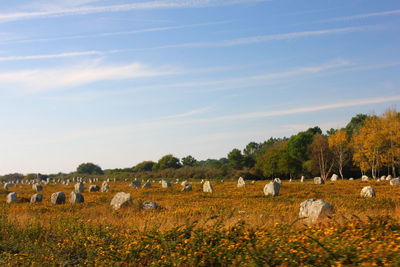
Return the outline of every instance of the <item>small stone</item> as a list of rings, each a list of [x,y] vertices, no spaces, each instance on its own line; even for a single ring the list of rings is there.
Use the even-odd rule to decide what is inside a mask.
[[[192,191],[192,186],[189,184],[185,184],[187,185],[183,186],[181,191],[184,192]]]
[[[51,195],[51,203],[54,204],[64,204],[65,202],[66,197],[64,192],[56,192]]]
[[[362,182],[363,181],[368,181],[369,180],[368,176],[364,175],[361,177]]]
[[[245,182],[244,178],[240,177],[239,178],[237,184],[237,186],[238,188],[243,187],[245,186]]]
[[[376,196],[376,192],[375,192],[374,188],[373,188],[370,186],[365,186],[367,187],[363,187],[363,189],[361,191],[360,196],[362,197],[366,197],[371,198]]]
[[[337,181],[338,177],[338,175],[334,174],[333,174],[331,178],[331,181]]]
[[[102,184],[101,188],[101,192],[108,192],[110,191],[110,187],[108,182],[106,181],[105,180]]]
[[[399,178],[395,178],[390,180],[390,184],[391,186],[395,186],[400,185],[400,179]]]
[[[33,195],[32,194],[30,201],[30,203],[39,203],[43,201],[43,195],[38,193]]]
[[[81,193],[75,192],[71,192],[70,195],[69,202],[72,204],[83,203],[84,201],[84,197]]]
[[[161,184],[163,189],[164,188],[168,188],[172,187],[172,184],[171,183],[164,180],[163,179]]]
[[[17,194],[14,192],[12,192],[8,194],[6,198],[6,201],[8,204],[17,202]]]
[[[89,192],[99,192],[100,191],[100,187],[97,185],[90,185],[89,188]]]
[[[325,180],[323,178],[319,177],[315,177],[314,180],[314,184],[325,184]]]
[[[132,181],[131,185],[132,187],[138,189],[136,188],[141,188],[141,182],[135,179],[136,180]]]
[[[203,192],[208,193],[213,193],[214,191],[214,190],[210,181],[205,181],[203,185]]]
[[[131,205],[132,199],[130,193],[120,192],[116,194],[111,201],[110,206],[115,210],[117,210],[123,207],[125,207]]]
[[[38,192],[44,191],[43,190],[43,189],[42,185],[38,184],[33,184],[32,189]]]
[[[142,207],[145,210],[154,210],[159,208],[159,206],[154,202],[143,202]]]
[[[84,191],[84,184],[80,182],[78,183],[76,183],[74,187],[75,188],[75,192],[79,193],[83,193]]]
[[[268,196],[268,195],[275,196],[279,196],[280,188],[280,184],[277,182],[273,181],[265,185],[264,190],[263,190],[265,195]]]
[[[4,185],[4,189],[7,190],[8,190],[8,189],[13,187],[13,184],[11,183],[5,183]]]
[[[143,184],[142,188],[151,188],[151,183],[152,182],[148,181],[147,182]]]
[[[275,178],[274,181],[275,182],[280,183],[278,184],[282,185],[282,182],[280,178]]]

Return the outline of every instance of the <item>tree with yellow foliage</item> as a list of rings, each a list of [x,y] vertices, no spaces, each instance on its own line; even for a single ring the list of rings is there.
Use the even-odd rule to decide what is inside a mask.
[[[338,171],[339,171],[341,177],[343,180],[343,169],[346,163],[350,160],[350,156],[349,137],[346,131],[342,129],[337,131],[333,134],[328,137],[328,141],[329,147],[331,150],[333,154],[333,158]]]
[[[384,147],[385,153],[383,157],[383,164],[389,168],[390,168],[392,173],[393,177],[396,177],[396,166],[400,165],[400,114],[394,109],[389,109],[382,115],[382,131],[384,139]]]

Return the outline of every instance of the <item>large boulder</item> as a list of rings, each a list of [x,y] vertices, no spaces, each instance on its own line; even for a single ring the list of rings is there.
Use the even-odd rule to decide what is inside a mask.
[[[80,193],[76,192],[72,192],[70,193],[69,202],[72,204],[83,203],[84,201],[84,196]]]
[[[101,188],[101,192],[108,192],[110,191],[110,187],[108,182],[106,181],[105,180],[102,184]]]
[[[315,177],[314,180],[314,184],[325,184],[325,180],[323,178],[319,177]]]
[[[99,192],[100,191],[100,187],[97,185],[90,185],[89,188],[89,192]]]
[[[280,191],[280,184],[274,181],[265,185],[264,190],[263,190],[265,195],[267,196],[269,195],[274,196],[278,196]]]
[[[390,180],[390,185],[395,186],[400,185],[400,179],[399,178],[395,178]]]
[[[120,192],[116,194],[111,201],[110,206],[115,210],[117,210],[123,207],[125,207],[131,205],[132,201],[131,194],[123,192]]]
[[[66,196],[64,192],[56,192],[51,195],[51,203],[54,204],[64,204],[66,199]]]
[[[171,183],[164,180],[161,181],[162,188],[168,188],[172,187],[172,184]]]
[[[6,201],[8,204],[17,202],[17,194],[14,192],[12,192],[8,194],[6,198]]]
[[[365,186],[367,187],[363,187],[360,194],[361,197],[366,197],[371,198],[376,196],[376,194],[375,189],[370,186]]]
[[[132,187],[138,189],[136,188],[141,188],[141,182],[135,179],[136,180],[132,181],[131,185]]]
[[[43,195],[38,193],[34,194],[31,196],[30,203],[39,203],[43,201]]]
[[[79,193],[83,193],[84,191],[84,184],[80,182],[78,183],[76,183],[74,187],[75,191],[75,192]]]
[[[320,199],[308,199],[300,204],[300,209],[299,216],[300,218],[304,218],[305,221],[310,223],[314,223],[321,219],[325,218],[333,214],[334,212],[334,208],[331,204]]]
[[[37,183],[32,185],[32,189],[38,192],[44,191],[43,190],[43,189],[42,185],[41,185]]]
[[[205,181],[203,184],[203,192],[209,193],[213,193],[214,191],[214,190],[210,181]]]
[[[237,187],[244,187],[245,185],[245,180],[241,177],[238,178]]]

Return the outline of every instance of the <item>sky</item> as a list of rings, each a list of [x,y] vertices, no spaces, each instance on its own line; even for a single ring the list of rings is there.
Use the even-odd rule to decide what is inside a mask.
[[[379,114],[400,104],[400,1],[342,0],[331,1],[309,0],[129,0],[0,0],[0,173],[53,173],[74,171],[81,162],[94,162],[104,169],[131,167],[144,160],[157,161],[161,156],[171,153],[180,158],[190,154],[199,160],[224,157],[233,148],[243,149],[250,141],[261,142],[272,137],[288,136],[317,125],[324,130],[344,127],[353,116],[360,113]]]

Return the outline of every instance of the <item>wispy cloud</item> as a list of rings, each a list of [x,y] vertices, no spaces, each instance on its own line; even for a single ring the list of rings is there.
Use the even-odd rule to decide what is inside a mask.
[[[215,25],[224,24],[230,23],[230,21],[216,21],[214,22],[200,23],[183,25],[158,27],[140,29],[127,31],[108,32],[92,34],[80,35],[76,35],[53,37],[46,38],[26,39],[15,39],[8,38],[8,40],[2,41],[0,43],[31,43],[44,42],[66,40],[70,40],[91,38],[106,37],[116,36],[131,35],[154,32],[158,32],[176,30],[199,27]]]
[[[22,89],[26,92],[31,93],[58,89],[75,87],[100,81],[136,79],[141,78],[168,75],[174,75],[180,72],[169,67],[161,68],[153,68],[139,63],[135,63],[123,65],[103,65],[96,61],[91,62],[75,66],[62,67],[54,69],[32,69],[19,71],[5,72],[0,73],[0,84],[2,88],[13,87]]]
[[[0,22],[22,20],[39,18],[54,17],[76,15],[82,15],[98,13],[120,12],[136,10],[153,9],[191,8],[197,8],[241,4],[263,2],[267,0],[166,0],[164,1],[153,1],[139,2],[128,4],[97,6],[81,6],[69,8],[61,8],[57,7],[49,8],[37,11],[24,12],[6,13],[0,14]]]
[[[396,15],[400,15],[400,9],[396,9],[398,10],[392,10],[379,12],[367,13],[354,15],[342,17],[334,18],[325,20],[323,20],[327,22],[330,21],[347,21],[354,20],[365,19],[373,17],[379,17]]]
[[[23,56],[12,56],[0,57],[0,62],[5,61],[12,61],[31,60],[50,59],[65,58],[72,57],[87,56],[98,55],[102,55],[105,53],[98,51],[83,51],[81,52],[73,52],[54,54],[35,55]]]
[[[366,26],[364,27],[350,27],[329,29],[310,31],[306,31],[286,33],[267,35],[263,35],[241,38],[234,39],[228,40],[205,42],[198,42],[178,44],[168,45],[156,47],[151,49],[168,48],[173,48],[196,47],[226,47],[242,45],[261,43],[272,41],[302,38],[316,36],[321,36],[325,35],[345,33],[356,32],[371,29],[371,27]]]

